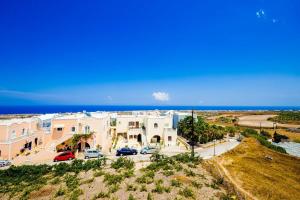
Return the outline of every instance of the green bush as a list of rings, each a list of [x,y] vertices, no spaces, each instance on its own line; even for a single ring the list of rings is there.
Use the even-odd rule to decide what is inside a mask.
[[[142,184],[140,190],[140,192],[147,192],[147,190],[146,185]]]
[[[135,199],[132,194],[130,194],[128,200],[135,200]]]
[[[55,197],[62,196],[64,196],[66,193],[65,188],[64,190],[61,186],[55,194]]]
[[[180,195],[185,197],[188,198],[194,198],[194,194],[193,190],[187,187],[183,188],[185,189],[179,191],[179,193]]]
[[[151,194],[152,193],[148,193],[147,198],[147,200],[153,200],[153,198]]]
[[[65,176],[65,180],[68,190],[70,190],[71,191],[76,189],[79,185],[79,180],[76,175],[72,175],[68,174]]]
[[[136,182],[140,183],[144,183],[149,184],[153,182],[154,180],[155,173],[152,171],[146,171],[146,173],[142,175],[143,176],[137,178],[136,181]]]
[[[260,135],[264,136],[262,137],[271,138],[272,137],[270,133],[264,130],[263,129],[260,133]]]
[[[103,175],[105,175],[105,171],[104,173],[101,169],[100,171],[96,171],[94,174],[94,177],[99,177]]]
[[[127,184],[126,190],[129,191],[136,191],[137,189],[137,187],[131,184]]]
[[[60,178],[58,177],[54,178],[50,183],[50,184],[55,185],[59,183],[60,182]]]
[[[192,186],[193,186],[198,189],[200,189],[202,186],[202,184],[196,181],[193,181],[191,182]]]
[[[107,185],[111,185],[121,183],[124,179],[124,177],[120,174],[105,174],[104,177],[104,182],[108,183],[107,184]]]
[[[94,199],[103,198],[110,198],[110,193],[106,193],[102,191],[100,192],[96,195],[95,195]]]
[[[118,191],[120,187],[120,185],[118,184],[114,184],[109,187],[109,191],[110,193],[114,193]]]
[[[277,143],[281,142],[281,140],[286,139],[284,140],[288,139],[288,137],[284,135],[278,134],[280,133],[275,132],[273,136],[273,140],[276,144]]]
[[[179,187],[183,184],[181,182],[175,179],[172,179],[171,182],[171,186],[178,187]]]
[[[174,175],[174,172],[171,170],[166,170],[168,171],[163,171],[163,175],[168,176]]]
[[[250,128],[246,129],[242,132],[242,134],[243,136],[248,137],[252,137],[256,139],[264,146],[266,146],[266,147],[281,153],[286,153],[286,150],[284,148],[277,146],[273,145],[271,142],[267,141],[267,138],[261,135],[259,135],[257,131],[253,129],[248,129]]]
[[[132,169],[130,170],[125,170],[127,171],[123,172],[123,176],[126,178],[130,178],[130,177],[134,176],[134,170]]]
[[[111,167],[115,169],[119,169],[124,168],[122,169],[127,169],[129,170],[134,168],[134,162],[130,159],[129,159],[126,157],[121,157],[119,158],[115,161],[111,163]]]
[[[80,189],[78,188],[74,190],[73,191],[70,196],[70,200],[78,200],[80,195],[84,194],[82,193],[84,192]]]
[[[184,169],[184,172],[186,176],[196,176],[196,172],[195,174],[192,170],[188,169]]]
[[[164,189],[164,188],[161,184],[157,183],[156,182],[155,187],[152,191],[152,192],[159,193],[159,194],[163,193]]]

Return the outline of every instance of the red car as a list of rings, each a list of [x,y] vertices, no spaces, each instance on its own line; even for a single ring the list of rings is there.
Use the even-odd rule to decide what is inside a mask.
[[[73,153],[71,152],[64,152],[58,155],[54,158],[54,162],[61,161],[63,161],[75,159],[75,157]]]

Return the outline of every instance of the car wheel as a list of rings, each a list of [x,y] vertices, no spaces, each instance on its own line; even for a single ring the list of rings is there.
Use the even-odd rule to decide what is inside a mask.
[[[122,152],[120,155],[121,156],[123,156]]]
[[[57,162],[57,160],[54,160],[54,162]]]

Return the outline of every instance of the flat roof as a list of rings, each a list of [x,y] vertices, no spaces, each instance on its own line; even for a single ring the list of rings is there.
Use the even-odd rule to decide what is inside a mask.
[[[29,123],[35,120],[34,118],[16,118],[12,119],[6,119],[0,120],[0,125],[10,125],[14,124],[18,123],[16,124],[25,123]]]

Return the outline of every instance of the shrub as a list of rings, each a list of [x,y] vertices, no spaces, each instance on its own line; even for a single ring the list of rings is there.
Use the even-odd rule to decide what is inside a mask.
[[[262,130],[260,134],[261,135],[264,137],[269,138],[271,138],[272,137],[270,133],[264,130]]]
[[[177,172],[182,170],[183,168],[181,164],[177,163],[174,167],[175,168]]]
[[[53,168],[54,174],[57,176],[61,176],[67,173],[68,172],[72,171],[70,165],[66,163],[62,162],[61,163],[54,165]]]
[[[110,197],[110,193],[106,193],[101,191],[102,192],[100,192],[96,195],[95,195],[94,199],[101,198],[109,198]]]
[[[253,129],[248,129],[250,128],[246,129],[242,132],[242,134],[243,136],[248,137],[252,137],[256,139],[264,146],[266,146],[266,147],[279,152],[282,153],[286,153],[286,150],[284,148],[277,146],[274,145],[268,141],[267,142],[267,138],[263,136],[259,135],[257,131]]]
[[[155,187],[152,191],[152,192],[159,193],[159,194],[163,193],[164,189],[164,188],[161,184],[157,183],[156,182]]]
[[[288,139],[288,137],[284,135],[278,134],[276,131],[273,136],[273,140],[276,144],[277,143],[281,142],[282,139]]]
[[[130,194],[128,200],[135,200],[135,199],[132,194]]]
[[[145,174],[140,177],[139,176],[136,180],[136,182],[140,183],[144,183],[149,184],[153,182],[154,180],[155,173],[152,171],[147,171]]]
[[[174,172],[171,170],[166,170],[168,171],[164,171],[163,174],[163,175],[168,176],[174,175]]]
[[[64,190],[61,186],[55,194],[55,197],[62,196],[64,196],[66,192],[65,189]]]
[[[100,170],[101,171],[97,171],[94,173],[94,177],[99,177],[106,174],[104,173],[106,172],[104,172]]]
[[[196,176],[196,175],[192,170],[188,169],[184,169],[184,172],[186,176]]]
[[[115,169],[119,169],[123,168],[125,169],[129,169],[129,170],[134,168],[134,162],[131,160],[125,157],[121,157],[119,158],[115,161],[111,163],[111,167]]]
[[[78,197],[83,194],[83,191],[80,189],[78,188],[76,189],[72,192],[70,196],[70,200],[78,200]]]
[[[142,184],[140,190],[140,192],[147,192],[147,190],[146,185]]]
[[[185,189],[179,191],[179,193],[180,195],[185,197],[188,198],[194,198],[194,194],[193,190],[187,187],[183,188]]]
[[[127,189],[125,190],[130,191],[136,191],[137,189],[137,187],[131,184],[127,184]]]
[[[54,178],[50,183],[50,184],[55,185],[59,183],[60,182],[60,178],[58,177]]]
[[[171,180],[171,186],[178,187],[179,187],[183,184],[181,182],[175,179]]]
[[[153,198],[151,194],[152,193],[148,193],[147,198],[147,200],[153,200]]]
[[[202,187],[202,184],[196,181],[193,181],[191,182],[192,186],[193,186],[198,189]]]
[[[123,175],[125,178],[129,178],[133,176],[134,176],[134,170],[132,169],[130,170],[128,170],[123,173]]]
[[[94,180],[94,178],[90,178],[90,179],[85,180],[80,183],[81,185],[86,184],[92,183]]]
[[[111,186],[110,185],[109,191],[110,193],[114,193],[118,191],[120,187],[119,184],[115,184]]]
[[[71,191],[75,189],[79,186],[79,182],[78,178],[74,175],[69,175],[68,173],[65,177],[65,181],[68,189],[69,190]]]
[[[171,187],[164,187],[164,191],[167,193],[170,193],[171,191]]]
[[[108,183],[107,184],[107,185],[118,184],[116,183],[121,183],[123,180],[124,179],[122,175],[114,174],[105,174],[104,178],[104,182]]]

